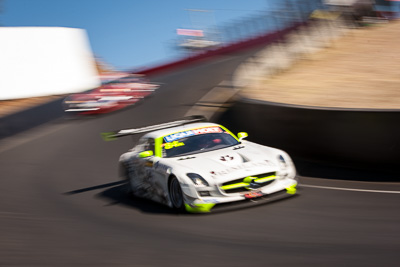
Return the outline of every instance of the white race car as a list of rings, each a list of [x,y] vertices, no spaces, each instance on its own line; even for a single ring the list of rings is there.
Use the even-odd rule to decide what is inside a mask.
[[[295,167],[290,157],[284,151],[243,140],[248,135],[242,131],[236,136],[223,126],[215,123],[203,122],[205,118],[194,116],[182,120],[134,129],[129,129],[103,134],[104,140],[111,140],[123,136],[147,132],[140,140],[138,144],[120,157],[119,161],[122,178],[127,180],[133,196],[150,199],[181,211],[196,212],[208,212],[223,207],[232,207],[226,203],[235,203],[234,207],[238,207],[242,204],[251,204],[258,203],[263,200],[270,200],[296,194],[297,179]]]

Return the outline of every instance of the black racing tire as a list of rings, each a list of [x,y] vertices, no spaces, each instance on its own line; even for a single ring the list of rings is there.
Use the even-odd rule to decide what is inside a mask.
[[[174,209],[180,212],[184,212],[185,210],[185,208],[183,194],[180,184],[178,180],[174,175],[170,180],[169,183],[169,196]]]

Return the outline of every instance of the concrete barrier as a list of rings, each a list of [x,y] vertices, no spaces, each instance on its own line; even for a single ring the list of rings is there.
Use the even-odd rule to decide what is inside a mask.
[[[243,98],[239,100],[219,118],[218,122],[237,132],[246,130],[249,134],[249,140],[285,150],[299,163],[316,163],[322,165],[339,167],[372,173],[379,175],[394,176],[399,180],[400,142],[400,110],[372,110],[350,109],[336,109],[318,108],[281,104]],[[299,174],[306,175],[329,175],[329,170],[325,170],[325,173],[316,174],[312,168],[304,168]]]

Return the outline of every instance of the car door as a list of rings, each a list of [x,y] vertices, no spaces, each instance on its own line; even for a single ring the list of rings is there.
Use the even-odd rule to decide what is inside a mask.
[[[133,186],[133,193],[138,196],[148,198],[149,187],[152,185],[149,183],[149,177],[152,175],[147,166],[150,162],[150,158],[142,158],[138,155],[145,151],[151,150],[151,143],[152,141],[148,138],[141,138],[138,144],[135,148],[135,154],[131,161],[131,183]]]
[[[159,202],[164,203],[166,200],[166,194],[163,189],[160,179],[160,176],[155,174],[154,169],[154,156],[147,157],[142,158],[138,155],[142,152],[147,151],[152,151],[154,155],[155,151],[155,140],[152,138],[144,138],[139,141],[137,157],[134,160],[134,176],[136,187],[138,190],[138,195]]]

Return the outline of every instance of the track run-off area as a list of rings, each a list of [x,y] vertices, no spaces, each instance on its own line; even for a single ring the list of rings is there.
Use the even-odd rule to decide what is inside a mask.
[[[152,81],[162,84],[154,96],[131,108],[105,116],[80,119],[62,118],[0,141],[1,192],[0,197],[0,266],[22,265],[27,266],[70,266],[74,265],[119,266],[303,266],[395,266],[400,260],[398,250],[400,246],[400,183],[369,182],[301,177],[298,194],[288,199],[228,212],[203,215],[177,214],[168,208],[150,201],[131,198],[125,191],[126,187],[118,178],[118,157],[132,146],[139,136],[121,138],[112,142],[103,142],[100,133],[114,130],[144,126],[181,118],[207,93],[222,82],[231,80],[231,75],[237,66],[256,51],[248,51],[234,56],[226,55],[198,65],[152,77]]]

